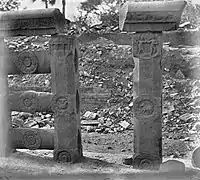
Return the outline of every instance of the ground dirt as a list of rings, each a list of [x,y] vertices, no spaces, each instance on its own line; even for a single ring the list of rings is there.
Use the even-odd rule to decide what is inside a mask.
[[[6,176],[10,179],[22,178],[41,179],[51,178],[82,179],[102,179],[106,180],[117,179],[198,179],[200,176],[200,170],[191,168],[191,164],[189,160],[178,159],[186,164],[186,172],[179,174],[161,173],[154,171],[145,171],[133,169],[131,166],[123,165],[122,162],[122,158],[127,157],[129,155],[119,154],[101,153],[89,152],[84,152],[84,157],[81,162],[75,164],[63,163],[57,163],[53,161],[52,156],[52,151],[44,150],[31,151],[29,150],[20,150],[15,153],[9,158],[5,159],[1,159],[0,164],[0,172],[2,176]]]
[[[133,131],[125,131],[122,133],[110,133],[106,134],[92,133],[82,132],[82,139],[84,156],[80,162],[75,164],[65,163],[58,163],[53,161],[53,150],[31,150],[19,149],[8,158],[1,158],[0,163],[0,175],[8,177],[9,179],[24,178],[28,178],[28,177],[36,179],[56,178],[77,179],[102,179],[106,180],[111,179],[167,179],[196,179],[200,178],[200,170],[193,168],[191,164],[191,153],[187,154],[189,155],[183,159],[177,159],[185,163],[186,167],[186,172],[183,174],[179,174],[171,175],[170,173],[166,174],[153,171],[145,171],[133,169],[131,166],[125,165],[123,163],[123,158],[127,158],[133,156]],[[170,158],[163,158],[164,162]]]

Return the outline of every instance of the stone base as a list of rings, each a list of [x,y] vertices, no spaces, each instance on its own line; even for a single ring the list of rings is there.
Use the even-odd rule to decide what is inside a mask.
[[[123,159],[123,163],[127,165],[131,165],[134,166],[132,167],[136,169],[149,170],[159,170],[160,166],[160,165],[162,162],[161,158],[154,156],[146,154],[140,155],[141,154],[137,154],[135,155],[131,158]]]
[[[58,150],[54,150],[54,155],[53,153],[54,159],[55,161],[60,162],[65,162],[76,163],[80,161],[83,156],[82,149],[80,150],[77,149],[73,151],[74,150],[60,149]]]

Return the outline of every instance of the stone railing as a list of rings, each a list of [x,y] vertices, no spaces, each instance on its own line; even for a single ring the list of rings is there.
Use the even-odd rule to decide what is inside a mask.
[[[20,73],[30,74],[37,73],[51,73],[52,77],[52,93],[48,93],[31,91],[11,93],[8,97],[10,110],[33,112],[38,111],[51,111],[55,113],[55,131],[34,129],[11,129],[12,136],[11,148],[48,149],[54,149],[54,159],[62,161],[75,161],[82,156],[82,151],[80,126],[80,102],[79,83],[78,60],[78,44],[75,37],[65,35],[61,34],[62,28],[62,23],[56,24],[57,20],[62,20],[57,10],[53,11],[46,10],[43,18],[47,18],[51,22],[43,24],[41,19],[37,22],[41,14],[28,11],[23,13],[28,16],[26,20],[31,19],[30,24],[21,19],[23,12],[13,13],[11,15],[5,14],[1,23],[4,27],[1,32],[8,32],[3,36],[16,35],[27,35],[46,34],[51,34],[50,47],[49,51],[33,52],[9,53],[5,59],[8,61],[7,74]],[[122,31],[131,32],[137,32],[129,34],[128,43],[121,38],[112,37],[118,41],[122,40],[119,44],[131,43],[134,62],[135,66],[134,71],[135,76],[134,81],[134,91],[137,96],[134,100],[134,114],[135,118],[134,135],[134,156],[129,159],[125,159],[124,163],[133,165],[133,167],[143,169],[157,169],[162,162],[162,75],[161,66],[163,39],[162,31],[168,31],[177,29],[179,24],[182,11],[187,3],[183,1],[168,1],[164,2],[146,2],[140,3],[132,2],[128,2],[123,5],[120,10],[120,15],[119,26]],[[14,16],[14,25],[7,23]],[[41,24],[42,30],[39,25],[35,30],[32,24]],[[19,29],[28,23],[30,28]],[[8,139],[9,135],[4,137],[7,143]],[[4,118],[4,122],[11,122]],[[7,130],[12,126],[9,123]],[[15,21],[19,23],[21,25],[16,25]]]
[[[4,138],[1,142],[6,142],[6,147],[1,151],[9,152],[13,149],[50,149],[54,150],[54,159],[57,161],[74,162],[80,159],[82,155],[81,135],[80,114],[79,74],[78,65],[79,49],[76,37],[63,34],[65,19],[58,9],[47,9],[43,10],[34,10],[11,12],[1,14],[0,24],[1,44],[3,44],[4,37],[11,36],[51,35],[51,39],[49,45],[49,51],[34,51],[10,52],[6,50],[0,54],[4,57],[4,62],[6,65],[7,72],[4,72],[1,77],[5,83],[8,74],[32,74],[51,73],[52,80],[51,93],[46,92],[26,91],[13,91],[6,95],[4,99],[4,105],[8,103],[8,116],[1,119],[2,123],[7,125],[4,127]],[[10,111],[21,111],[33,113],[37,111],[46,112],[53,112],[55,117],[55,126],[54,130],[16,128],[12,128],[10,115]],[[5,88],[1,91],[7,92],[7,88]],[[6,153],[1,153],[1,156],[6,156]]]

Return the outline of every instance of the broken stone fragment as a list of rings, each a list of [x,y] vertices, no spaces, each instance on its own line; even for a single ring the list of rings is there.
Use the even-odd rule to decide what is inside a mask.
[[[13,117],[12,118],[12,123],[20,127],[22,127],[24,123],[25,122],[21,119],[15,116]]]
[[[194,130],[199,133],[200,133],[200,122],[196,122],[198,123],[195,123],[192,129],[193,130]]]
[[[100,124],[104,124],[105,118],[104,117],[100,117],[99,119],[98,117],[98,120]]]
[[[127,129],[128,128],[130,124],[126,121],[121,121],[119,124],[125,129]]]
[[[20,114],[19,112],[19,118],[26,119],[30,117],[32,117],[34,116],[30,113],[25,112],[21,112]]]
[[[93,132],[95,131],[94,127],[90,126],[86,126],[88,127],[86,128],[88,133]]]
[[[160,165],[160,167],[159,172],[164,173],[168,173],[166,172],[173,173],[184,173],[185,171],[185,164],[183,162],[176,160],[169,160],[164,162]]]
[[[97,113],[89,112],[91,111],[86,111],[84,115],[83,114],[83,118],[87,119],[91,119],[92,120],[96,119],[97,115]]]
[[[29,119],[24,123],[24,127],[30,128],[38,124],[37,123],[37,122],[33,120]]]
[[[16,111],[12,111],[11,114],[13,116],[15,116],[19,114],[20,113]]]
[[[51,118],[51,114],[46,114],[45,117],[47,118]]]
[[[198,148],[195,148],[192,154],[192,165],[197,168],[200,168],[200,147],[196,147]]]

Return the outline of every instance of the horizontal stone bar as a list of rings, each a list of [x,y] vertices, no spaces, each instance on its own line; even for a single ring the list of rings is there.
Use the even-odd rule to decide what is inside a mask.
[[[45,92],[27,91],[25,92],[12,92],[12,94],[9,94],[8,97],[8,103],[11,111],[20,111],[33,113],[37,111],[40,112],[46,112],[51,113],[52,111],[51,105],[53,96],[53,94]]]
[[[187,31],[183,31],[179,30],[181,31],[167,31],[163,32],[163,42],[169,42],[170,44],[170,46],[187,45],[193,46],[194,45],[199,45],[200,43],[200,31],[195,30]],[[102,34],[94,33],[84,33],[78,37],[80,43],[86,43],[97,40],[99,38],[104,38],[114,42],[115,43],[121,45],[132,45],[132,41],[133,35],[135,33],[130,32],[128,33],[106,33]]]
[[[119,14],[119,29],[122,31],[136,32],[153,31],[157,32],[159,31],[163,31],[176,30],[178,27],[181,19],[181,15],[186,3],[185,1],[180,0],[178,1],[165,1],[143,2],[131,2],[129,1],[125,3],[120,7]]]
[[[19,85],[13,84],[15,85],[11,84],[13,85],[9,85],[8,88],[8,93],[12,93],[11,94],[14,92],[21,91],[21,92],[26,91],[32,91],[43,92],[47,92],[51,93],[51,88],[49,87],[33,86],[35,85],[31,86],[27,86]]]
[[[101,37],[105,38],[106,39],[110,40],[117,44],[124,45],[132,45],[132,34],[135,34],[133,33],[106,33],[102,34],[94,33],[84,33],[78,37],[78,39],[80,42],[81,43],[86,43],[92,41],[94,41]]]
[[[81,88],[80,86],[81,98],[81,112],[87,111],[88,110],[92,111],[96,109],[94,108],[100,108],[105,106],[107,102],[107,100],[111,97],[111,93],[110,90],[106,90],[105,92],[104,88],[101,92],[95,93],[94,92],[94,88],[92,87],[82,86]],[[10,94],[12,94],[16,92],[31,91],[29,90],[40,92],[51,92],[51,88],[50,87],[32,86],[11,85],[10,85],[8,90]]]
[[[7,54],[6,61],[8,64],[8,74],[34,74],[45,73],[49,73],[51,72],[50,63],[50,55],[48,51],[25,51],[23,52],[10,52]]]
[[[0,34],[4,32],[4,36],[25,36],[44,35],[51,35],[63,32],[64,30],[65,19],[63,15],[60,11],[61,10],[54,8],[49,9],[28,10],[26,10],[5,12],[0,14]]]
[[[54,129],[43,129],[25,128],[13,128],[12,131],[12,147],[15,149],[29,149],[33,150],[40,149],[46,149],[53,150],[54,148]]]

